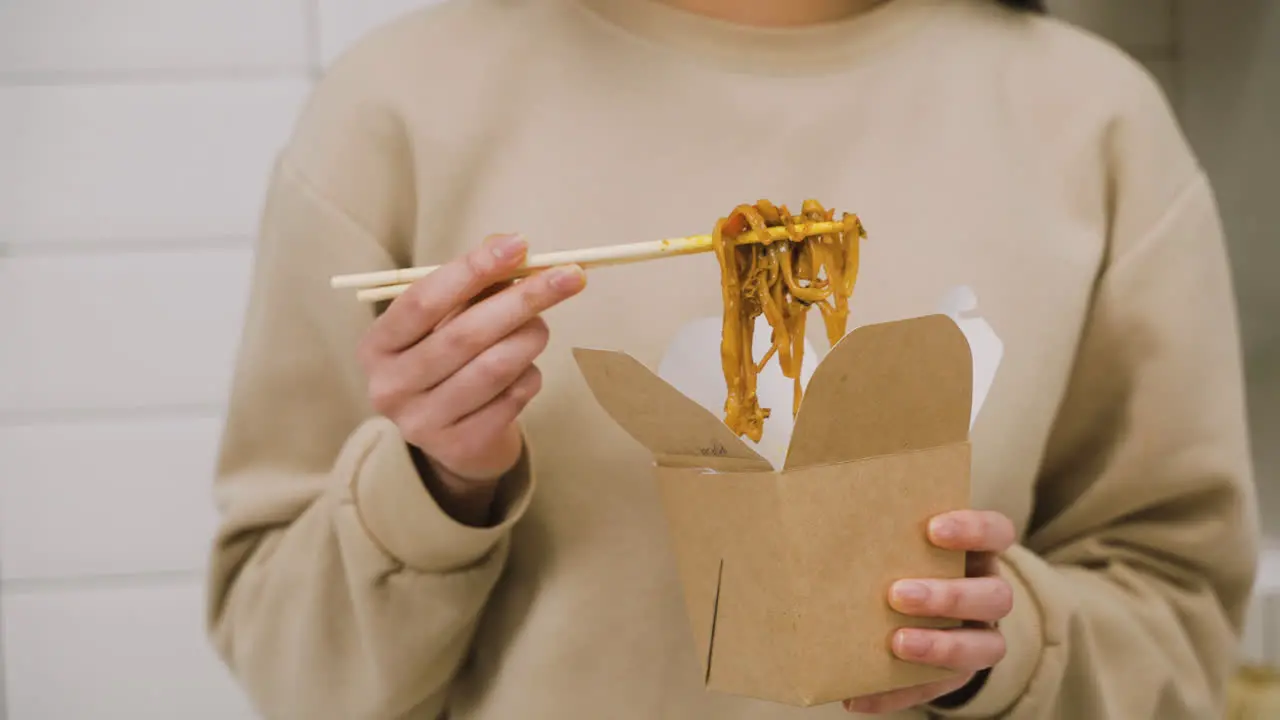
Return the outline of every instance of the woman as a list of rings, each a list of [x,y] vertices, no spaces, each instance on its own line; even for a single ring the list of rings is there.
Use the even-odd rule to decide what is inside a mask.
[[[271,718],[795,718],[863,714],[1104,720],[1211,718],[1220,704],[1253,574],[1255,530],[1232,293],[1213,195],[1157,87],[1139,67],[1110,46],[1020,5],[989,0],[452,0],[381,29],[347,54],[320,83],[279,163],[267,206],[216,486],[225,516],[212,567],[211,635],[262,714]],[[564,267],[495,293],[485,291],[532,248],[545,251],[697,233],[738,204],[764,198],[796,205],[808,197],[862,215],[871,233],[852,313],[859,325],[927,313],[947,286],[970,284],[1006,346],[1005,362],[973,434],[973,511],[935,518],[931,541],[973,553],[974,577],[958,581],[904,577],[888,600],[904,613],[972,621],[960,631],[899,631],[891,646],[904,660],[960,669],[960,679],[804,711],[703,691],[646,456],[592,402],[567,352],[574,345],[622,348],[652,366],[682,323],[721,312],[715,274],[699,256],[602,271],[588,291],[581,270]],[[379,315],[326,285],[331,274],[446,262]]]

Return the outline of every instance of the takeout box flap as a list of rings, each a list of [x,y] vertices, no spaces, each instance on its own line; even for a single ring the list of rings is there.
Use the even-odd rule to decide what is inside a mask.
[[[634,358],[624,352],[574,347],[573,354],[582,374],[598,403],[613,420],[651,453],[660,464],[695,466],[724,471],[772,470],[772,465],[732,432],[722,420],[675,389]]]
[[[973,400],[973,357],[965,334],[950,316],[938,314],[858,327],[837,343],[818,365],[809,382],[796,420],[783,470],[844,462],[965,442],[968,438]],[[722,471],[775,470],[772,464],[731,431],[722,419],[683,394],[631,356],[620,351],[573,348],[575,360],[597,402],[613,420],[664,465],[701,467]]]
[[[973,358],[965,334],[951,317],[939,314],[858,327],[837,343],[819,364],[806,389],[796,420],[784,469],[824,465],[932,448],[968,440],[973,394]]]

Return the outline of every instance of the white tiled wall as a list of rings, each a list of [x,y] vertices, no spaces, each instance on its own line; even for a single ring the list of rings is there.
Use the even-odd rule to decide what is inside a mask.
[[[5,0],[0,3],[0,356],[0,618],[4,687],[0,715],[11,720],[249,720],[253,713],[207,648],[202,629],[202,567],[214,519],[208,482],[266,172],[316,72],[361,33],[422,0]],[[1055,10],[1114,36],[1148,64],[1175,97],[1197,78],[1180,71],[1172,0],[1057,0]]]
[[[300,73],[295,77],[193,82],[171,81],[107,85],[93,84],[86,78],[60,85],[11,86],[0,89],[0,157],[13,159],[0,168],[0,237],[19,238],[27,244],[124,240],[181,242],[185,240],[243,238],[251,232],[264,185],[263,166],[284,134],[307,87]]]
[[[310,38],[304,31],[311,9],[304,0],[217,0],[8,0],[0,5],[0,28],[5,28],[0,50],[0,74],[60,78],[79,75],[88,83],[107,73],[117,78],[130,71],[153,76],[173,75],[179,77],[192,72],[227,74],[241,72],[254,74],[300,72],[307,67]]]
[[[249,720],[254,714],[209,649],[203,633],[203,568],[216,519],[208,485],[230,365],[244,302],[254,231],[271,158],[287,133],[318,69],[362,31],[417,3],[346,0],[5,0],[0,3],[0,564],[0,643],[4,682],[0,718],[20,720]]]

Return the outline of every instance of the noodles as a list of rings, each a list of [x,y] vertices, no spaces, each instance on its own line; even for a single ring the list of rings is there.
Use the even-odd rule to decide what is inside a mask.
[[[793,414],[798,412],[803,392],[800,374],[803,358],[806,316],[812,305],[820,309],[829,341],[834,344],[845,335],[849,302],[858,273],[859,241],[866,236],[857,215],[843,214],[841,231],[806,237],[799,224],[834,220],[834,210],[828,210],[815,200],[805,200],[799,217],[764,200],[752,205],[742,205],[718,222],[713,233],[713,248],[721,267],[724,314],[721,357],[728,392],[725,407],[725,422],[734,432],[758,442],[762,437],[763,425],[772,410],[760,407],[756,392],[756,377],[776,353],[784,376],[794,381]],[[763,314],[772,330],[772,347],[757,364],[752,354],[755,319]],[[786,227],[786,239],[773,240],[767,228]]]

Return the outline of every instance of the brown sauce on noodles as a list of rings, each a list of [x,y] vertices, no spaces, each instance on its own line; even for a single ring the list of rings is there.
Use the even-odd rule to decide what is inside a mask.
[[[815,200],[805,200],[799,215],[792,215],[787,208],[763,200],[753,205],[740,205],[727,217],[718,220],[713,235],[713,249],[720,263],[724,308],[721,357],[728,392],[725,407],[725,422],[734,432],[758,442],[771,409],[761,407],[756,393],[757,375],[776,354],[784,376],[794,381],[793,414],[798,411],[803,393],[800,372],[802,366],[807,312],[815,305],[820,310],[828,339],[833,345],[846,334],[848,307],[858,273],[859,241],[867,235],[856,214],[843,214],[840,231],[806,237],[803,226],[809,223],[834,221],[835,210],[828,210]],[[772,330],[771,348],[758,362],[753,357],[753,340],[756,318],[763,314]],[[773,239],[768,228],[786,228],[786,239]]]

